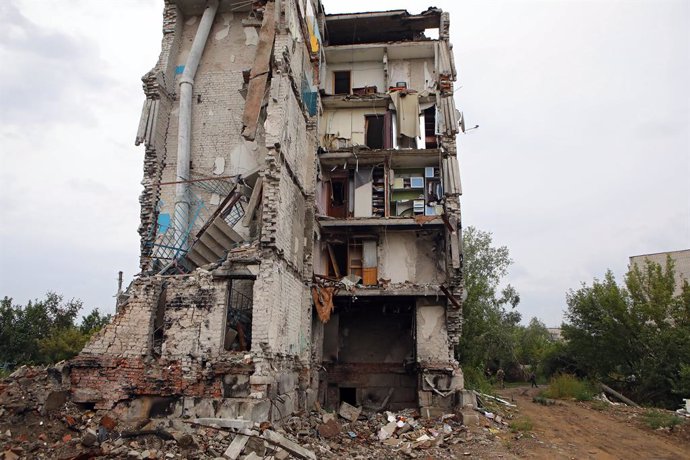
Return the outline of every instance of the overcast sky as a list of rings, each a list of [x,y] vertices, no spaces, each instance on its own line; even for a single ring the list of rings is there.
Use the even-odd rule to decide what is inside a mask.
[[[515,262],[508,280],[521,292],[520,310],[526,320],[535,315],[551,327],[561,323],[566,291],[600,276],[610,267],[620,279],[631,255],[690,248],[690,2],[683,0],[599,1],[435,1],[431,3],[403,1],[324,1],[328,13],[406,8],[415,14],[433,5],[451,12],[451,33],[459,75],[455,97],[470,126],[481,126],[458,138],[464,195],[462,200],[464,224],[493,232],[496,245],[507,245]],[[0,155],[0,294],[24,303],[50,290],[83,300],[87,306],[113,312],[117,270],[124,270],[126,283],[137,273],[139,244],[137,231],[143,148],[133,146],[143,98],[140,77],[155,64],[160,48],[163,0],[1,0],[0,5]]]

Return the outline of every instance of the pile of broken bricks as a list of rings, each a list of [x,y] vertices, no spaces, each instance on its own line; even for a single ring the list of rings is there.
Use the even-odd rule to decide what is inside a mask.
[[[115,412],[97,411],[75,404],[68,400],[59,369],[39,370],[26,368],[16,373],[13,378],[0,382],[0,460],[45,459],[83,460],[94,458],[156,459],[269,460],[339,458],[422,458],[449,459],[500,444],[499,433],[507,434],[507,424],[498,417],[481,416],[478,422],[463,424],[462,413],[450,413],[434,418],[423,418],[416,409],[379,412],[342,403],[337,413],[320,409],[287,417],[280,423],[257,423],[241,419],[203,418],[158,418],[130,421],[121,418]]]

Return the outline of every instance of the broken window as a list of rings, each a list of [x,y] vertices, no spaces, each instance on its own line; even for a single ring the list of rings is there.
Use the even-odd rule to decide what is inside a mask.
[[[249,351],[251,347],[252,313],[253,307],[253,287],[254,281],[250,279],[232,279],[229,284],[227,303],[225,333],[223,343],[224,349],[230,351]]]
[[[351,84],[351,71],[333,71],[334,89],[334,94],[350,94]]]

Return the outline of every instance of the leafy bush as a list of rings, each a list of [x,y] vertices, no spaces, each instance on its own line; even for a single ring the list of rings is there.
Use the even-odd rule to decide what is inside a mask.
[[[677,416],[671,413],[657,410],[650,410],[644,414],[644,419],[646,424],[653,429],[666,428],[672,428],[684,422]]]
[[[484,373],[480,368],[467,367],[463,369],[465,385],[465,388],[487,394],[493,394],[493,387],[491,383]]]
[[[546,398],[561,399],[575,399],[579,401],[584,401],[591,400],[595,393],[594,390],[589,382],[577,379],[575,376],[568,374],[560,374],[551,378],[549,386],[543,393]]]

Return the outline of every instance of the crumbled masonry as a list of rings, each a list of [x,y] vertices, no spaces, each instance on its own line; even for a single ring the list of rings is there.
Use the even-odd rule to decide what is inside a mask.
[[[319,0],[241,1],[232,0],[165,0],[161,56],[154,68],[143,77],[145,101],[135,143],[144,145],[144,175],[141,202],[141,273],[118,299],[117,314],[66,367],[60,390],[68,392],[71,403],[114,414],[121,420],[146,420],[161,415],[188,420],[216,419],[252,430],[261,423],[280,424],[313,410],[338,411],[344,405],[371,411],[413,411],[424,419],[468,412],[462,372],[453,354],[461,333],[463,291],[459,169],[455,136],[465,127],[453,98],[456,71],[449,36],[449,15],[433,7],[417,15],[402,11],[326,15]],[[312,458],[274,437],[262,429],[260,437],[299,458]],[[438,39],[425,36],[427,29],[437,29]],[[381,435],[390,440],[392,425]]]

